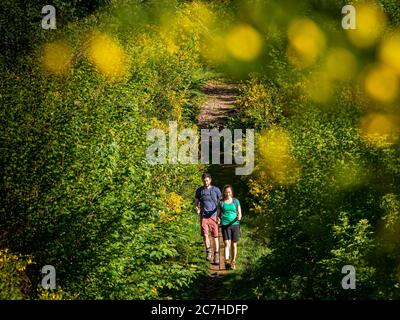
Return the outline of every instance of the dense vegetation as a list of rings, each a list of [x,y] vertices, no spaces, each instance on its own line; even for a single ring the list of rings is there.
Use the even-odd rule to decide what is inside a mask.
[[[182,7],[174,25],[148,25],[145,20],[128,26],[123,21],[120,10],[122,3],[83,17],[73,15],[73,22],[60,22],[56,31],[43,30],[37,24],[35,31],[41,42],[30,41],[31,54],[23,54],[11,47],[4,52],[1,88],[2,114],[2,172],[1,246],[23,255],[18,263],[13,253],[2,251],[2,283],[13,288],[1,297],[18,298],[18,286],[35,299],[42,278],[41,269],[43,265],[53,265],[57,272],[58,298],[145,298],[168,297],[171,290],[184,288],[197,276],[205,271],[205,264],[200,258],[200,247],[193,245],[194,216],[192,206],[193,191],[199,184],[200,165],[187,166],[168,164],[150,166],[145,157],[147,131],[154,127],[164,128],[168,120],[177,120],[181,126],[190,125],[199,100],[197,90],[204,74],[199,63],[195,24],[186,25],[185,33],[180,31],[191,7]],[[160,9],[157,5],[137,6],[132,2],[130,12],[150,15]],[[17,272],[24,278],[29,275],[30,283],[18,283]],[[176,36],[182,42],[170,43],[169,37]],[[33,261],[25,271],[27,258]],[[13,9],[23,11],[22,6]]]
[[[154,127],[168,131],[168,121],[176,120],[181,127],[196,127],[195,120],[202,97],[199,90],[202,83],[217,72],[240,82],[239,113],[231,122],[231,126],[256,129],[255,171],[243,179],[250,193],[238,195],[249,208],[245,215],[239,268],[228,282],[227,298],[291,299],[334,298],[400,299],[400,243],[399,144],[400,10],[395,0],[373,2],[351,1],[357,8],[357,30],[343,30],[341,9],[347,2],[337,0],[309,1],[150,1],[118,0],[85,2],[77,1],[53,1],[58,13],[57,30],[43,30],[40,25],[42,5],[10,1],[2,1],[0,72],[1,133],[0,292],[0,299],[169,299],[189,296],[195,284],[206,272],[201,243],[194,240],[193,192],[200,182],[201,165],[161,164],[153,166],[146,161],[146,133]],[[52,264],[57,269],[57,289],[51,292],[40,289],[41,267]],[[356,268],[357,290],[343,290],[341,284],[343,265],[352,265]]]
[[[399,204],[399,145],[398,90],[399,68],[394,55],[400,52],[391,45],[396,42],[399,46],[399,8],[389,1],[381,1],[382,7],[370,3],[357,6],[358,29],[347,37],[338,20],[338,2],[330,1],[318,2],[310,1],[301,8],[295,9],[295,15],[303,18],[289,22],[288,30],[269,27],[268,60],[264,70],[260,71],[243,84],[239,101],[241,112],[238,125],[257,128],[259,134],[256,159],[257,165],[253,176],[248,180],[254,215],[258,216],[256,234],[259,245],[252,251],[268,250],[260,257],[254,260],[241,278],[252,280],[252,289],[240,294],[245,297],[274,299],[335,298],[399,299],[400,292],[399,261],[400,263],[398,232],[400,227]],[[342,268],[345,264],[355,266],[357,282],[356,290],[342,290]],[[371,14],[368,18],[369,26],[364,26],[366,11]],[[249,15],[248,19],[258,26],[254,16]],[[266,12],[272,5],[263,7]]]

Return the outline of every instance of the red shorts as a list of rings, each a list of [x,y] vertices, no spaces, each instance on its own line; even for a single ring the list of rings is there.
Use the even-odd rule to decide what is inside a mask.
[[[209,231],[210,228],[211,232],[211,236],[214,238],[217,238],[218,236],[218,225],[215,219],[213,218],[206,218],[202,217],[201,220],[201,235],[203,236],[208,235]]]

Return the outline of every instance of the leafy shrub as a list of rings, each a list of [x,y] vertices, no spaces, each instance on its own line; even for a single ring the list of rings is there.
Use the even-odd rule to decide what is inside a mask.
[[[49,264],[55,266],[60,292],[29,292],[29,297],[43,299],[135,299],[170,298],[205,271],[205,263],[198,258],[200,247],[194,246],[193,233],[195,220],[192,210],[193,191],[199,184],[200,165],[185,165],[163,164],[152,166],[146,160],[146,133],[157,122],[165,126],[170,119],[178,120],[180,126],[192,125],[182,117],[199,83],[199,64],[196,53],[196,25],[188,29],[178,51],[172,53],[165,45],[161,26],[149,21],[140,25],[126,26],[114,15],[119,7],[111,6],[53,33],[43,34],[43,41],[35,44],[35,51],[25,56],[18,68],[2,68],[1,96],[3,121],[2,134],[4,143],[1,152],[3,167],[3,182],[1,186],[4,202],[1,210],[0,229],[9,236],[1,241],[16,251],[33,255],[38,267]],[[40,273],[33,267],[28,273],[34,288],[41,282]],[[11,291],[10,295],[21,298],[17,291]],[[163,212],[174,219],[165,219]],[[58,69],[61,60],[66,65]],[[114,18],[116,23],[108,23]]]
[[[30,286],[30,282],[26,274],[26,268],[33,263],[30,257],[23,256],[19,254],[12,253],[9,249],[5,248],[6,249],[0,249],[0,300],[6,300],[25,299]]]
[[[240,111],[239,118],[243,127],[253,127],[259,129],[263,129],[279,122],[282,113],[279,104],[277,91],[270,87],[268,87],[261,82],[254,76],[240,87],[240,91],[239,98],[236,103]]]

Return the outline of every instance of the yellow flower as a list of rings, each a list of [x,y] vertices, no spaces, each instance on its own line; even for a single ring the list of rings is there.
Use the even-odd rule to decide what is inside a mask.
[[[182,196],[181,196],[174,192],[172,192],[168,194],[164,201],[165,201],[166,207],[171,211],[178,214],[181,213],[182,210],[183,200]]]
[[[151,293],[152,291],[153,295],[158,296],[158,292],[157,288],[153,287],[152,289],[151,287]]]

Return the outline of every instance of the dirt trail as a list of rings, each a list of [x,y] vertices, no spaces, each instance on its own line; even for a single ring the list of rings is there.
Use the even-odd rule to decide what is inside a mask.
[[[204,103],[200,110],[197,121],[198,125],[200,129],[209,129],[213,128],[222,129],[230,117],[234,116],[238,111],[234,104],[238,95],[238,89],[236,85],[213,81],[206,84],[203,88],[203,92],[208,96],[208,100]],[[224,248],[221,230],[219,228],[220,258],[220,265],[209,264],[209,277],[202,284],[200,288],[200,298],[205,299],[223,299],[224,295],[223,280],[229,271],[225,270]],[[221,164],[217,165],[210,165],[209,171],[213,179],[213,184],[217,185],[222,190],[223,185],[228,184],[235,184],[235,164],[228,165],[222,164],[223,156],[223,150],[221,147]]]
[[[198,126],[201,128],[220,128],[224,126],[229,117],[233,116],[237,111],[234,105],[236,99],[238,95],[238,89],[236,85],[213,81],[208,83],[203,87],[203,91],[208,97],[208,99],[201,108],[198,118]]]

